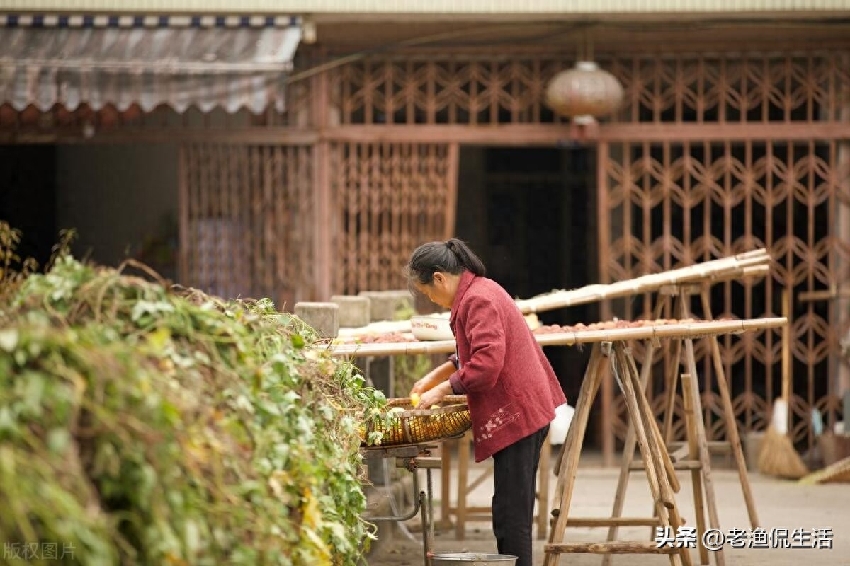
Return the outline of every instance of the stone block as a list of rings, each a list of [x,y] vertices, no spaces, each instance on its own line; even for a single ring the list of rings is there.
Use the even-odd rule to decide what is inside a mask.
[[[338,335],[339,325],[339,305],[331,302],[300,302],[295,304],[294,310],[295,314],[307,324],[316,330],[319,335],[325,338],[334,338]]]
[[[396,312],[399,308],[412,308],[413,300],[411,293],[407,290],[391,290],[387,291],[360,291],[359,296],[368,297],[370,301],[370,316],[371,322],[394,320]]]
[[[371,307],[371,303],[369,297],[361,296],[335,295],[331,297],[331,301],[339,306],[339,326],[346,328],[358,328],[368,325],[370,321]]]

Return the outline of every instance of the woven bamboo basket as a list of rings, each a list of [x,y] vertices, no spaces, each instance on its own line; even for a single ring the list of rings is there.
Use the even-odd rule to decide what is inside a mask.
[[[456,396],[446,396],[440,406],[423,410],[414,409],[410,398],[389,399],[387,406],[388,413],[386,422],[370,421],[361,427],[361,442],[365,446],[370,432],[383,432],[381,446],[387,446],[422,443],[460,436],[471,427],[471,420],[466,399],[464,395]]]

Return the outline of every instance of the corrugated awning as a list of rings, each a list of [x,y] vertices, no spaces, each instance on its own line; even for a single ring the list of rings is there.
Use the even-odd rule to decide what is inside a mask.
[[[546,14],[560,17],[579,14],[643,14],[662,13],[759,14],[787,12],[810,16],[812,12],[847,12],[849,8],[847,0],[598,0],[591,2],[583,0],[317,0],[243,0],[236,2],[229,0],[102,0],[5,0],[6,10],[61,12],[70,9],[88,12],[145,12],[160,13],[164,11],[188,12],[203,11],[207,13],[230,14],[236,10],[246,13],[264,14],[286,12],[317,14],[463,14],[486,15]]]
[[[281,27],[127,27],[57,27],[53,28],[15,27],[0,28],[0,103],[9,103],[16,109],[21,110],[32,104],[44,111],[58,103],[73,111],[83,103],[96,110],[113,103],[121,112],[135,102],[146,112],[164,103],[181,113],[194,104],[205,113],[218,106],[231,113],[245,107],[258,114],[270,106],[280,111],[284,110],[283,86],[301,37],[301,27],[295,24]]]

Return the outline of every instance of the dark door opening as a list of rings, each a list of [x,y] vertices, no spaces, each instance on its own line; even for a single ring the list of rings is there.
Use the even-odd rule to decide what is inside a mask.
[[[39,268],[43,268],[50,258],[53,246],[57,242],[58,234],[56,218],[55,153],[55,145],[0,145],[0,219],[21,232],[21,240],[15,252],[22,260],[32,258],[38,262]]]
[[[489,147],[462,147],[460,157],[457,219],[455,233],[470,244],[485,263],[490,277],[499,283],[515,298],[526,298],[557,289],[572,289],[593,283],[597,281],[595,152],[591,148]],[[579,392],[589,351],[570,347],[553,347],[544,349],[570,402],[574,404]],[[571,324],[598,320],[598,305],[592,304],[538,314],[541,324]]]
[[[33,258],[44,268],[63,229],[73,229],[76,236],[70,249],[76,258],[116,267],[129,256],[140,260],[167,278],[176,279],[178,196],[178,152],[176,146],[169,144],[92,144],[0,145],[0,218],[22,232],[22,240],[17,253],[21,258]]]

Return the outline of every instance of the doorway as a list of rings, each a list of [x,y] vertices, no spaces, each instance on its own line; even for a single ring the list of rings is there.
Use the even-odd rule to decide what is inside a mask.
[[[489,277],[501,284],[514,298],[527,298],[556,289],[571,289],[597,282],[598,256],[596,244],[596,207],[595,150],[587,147],[510,147],[464,146],[460,150],[455,234],[469,244],[485,263]],[[552,347],[544,349],[571,404],[577,399],[588,357],[587,349]],[[590,304],[538,314],[541,323],[565,325],[598,320],[598,305]]]
[[[56,147],[51,145],[0,145],[0,221],[4,221],[21,232],[21,240],[16,251],[21,260],[31,258],[37,261],[39,266],[44,266],[50,258],[52,248],[57,240],[56,198],[55,175]]]
[[[17,254],[23,258],[33,257],[43,268],[48,261],[62,229],[73,229],[76,235],[71,250],[76,258],[114,267],[130,256],[142,261],[168,279],[176,279],[178,192],[178,148],[172,144],[93,144],[0,145],[0,218],[21,231],[22,240]]]

